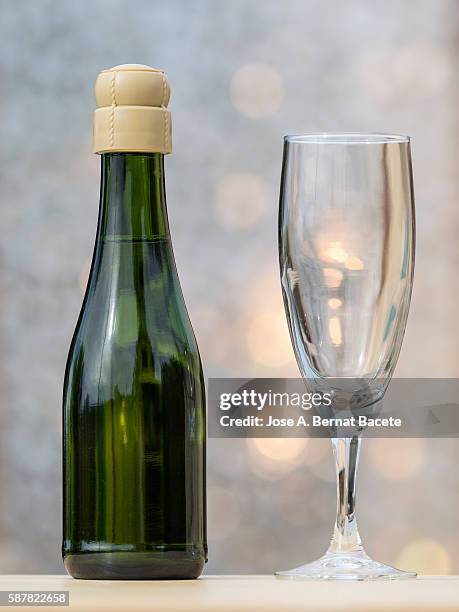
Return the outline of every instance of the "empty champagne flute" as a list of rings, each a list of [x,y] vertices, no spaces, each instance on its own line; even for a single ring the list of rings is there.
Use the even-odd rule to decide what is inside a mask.
[[[382,397],[393,373],[402,344],[410,302],[413,278],[415,237],[414,200],[409,136],[357,133],[319,133],[285,136],[280,201],[279,228],[279,249],[282,290],[291,338],[303,379],[326,384],[327,380],[341,380],[359,391],[359,385],[369,385],[378,398]],[[320,559],[291,570],[276,573],[281,578],[344,580],[396,579],[416,576],[415,572],[405,572],[372,560],[364,551],[358,531],[355,513],[355,482],[361,442],[360,434],[350,438],[332,438],[337,474],[337,516],[330,548]],[[335,398],[339,399],[340,388],[334,388]]]

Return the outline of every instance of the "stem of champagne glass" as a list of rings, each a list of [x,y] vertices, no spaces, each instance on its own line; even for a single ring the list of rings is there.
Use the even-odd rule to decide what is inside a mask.
[[[355,499],[356,477],[361,444],[361,438],[356,436],[351,438],[335,438],[331,439],[335,458],[337,481],[337,513],[333,536],[329,549],[329,553],[346,553],[363,551],[362,543],[358,531],[355,513]]]

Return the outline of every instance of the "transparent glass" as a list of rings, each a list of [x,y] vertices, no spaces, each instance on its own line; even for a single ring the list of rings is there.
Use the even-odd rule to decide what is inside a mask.
[[[283,297],[293,346],[303,378],[318,385],[334,379],[334,396],[337,403],[363,390],[368,406],[383,396],[396,364],[404,335],[412,290],[415,238],[414,200],[409,137],[383,134],[306,134],[285,137],[279,213],[279,249]],[[355,513],[355,482],[361,443],[360,434],[352,438],[336,438],[332,440],[337,476],[337,515],[330,548],[320,559],[292,570],[276,573],[281,578],[359,580],[415,577],[415,572],[404,572],[372,560],[364,551],[358,531]]]

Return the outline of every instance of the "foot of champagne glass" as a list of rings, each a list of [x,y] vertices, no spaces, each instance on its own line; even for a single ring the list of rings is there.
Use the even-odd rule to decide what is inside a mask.
[[[353,581],[376,580],[396,580],[416,577],[416,572],[403,571],[373,560],[366,554],[364,550],[346,553],[339,553],[329,551],[319,559],[313,562],[303,565],[291,570],[276,572],[276,576],[281,579],[302,580],[334,580]]]
[[[412,578],[416,577],[416,572],[403,571],[373,560],[365,552],[358,532],[355,514],[355,479],[360,451],[361,441],[360,437],[352,438],[338,438],[332,439],[332,443],[335,457],[337,478],[337,516],[332,540],[327,553],[317,560],[291,570],[275,572],[277,577],[283,579],[312,580],[343,580],[352,581],[375,580],[390,580]]]

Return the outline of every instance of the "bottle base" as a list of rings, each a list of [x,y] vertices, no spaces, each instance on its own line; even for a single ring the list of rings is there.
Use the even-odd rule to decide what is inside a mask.
[[[156,552],[107,552],[68,554],[64,556],[64,565],[67,571],[73,578],[95,580],[179,580],[196,579],[201,575],[205,562],[204,557],[186,551],[176,551]]]

